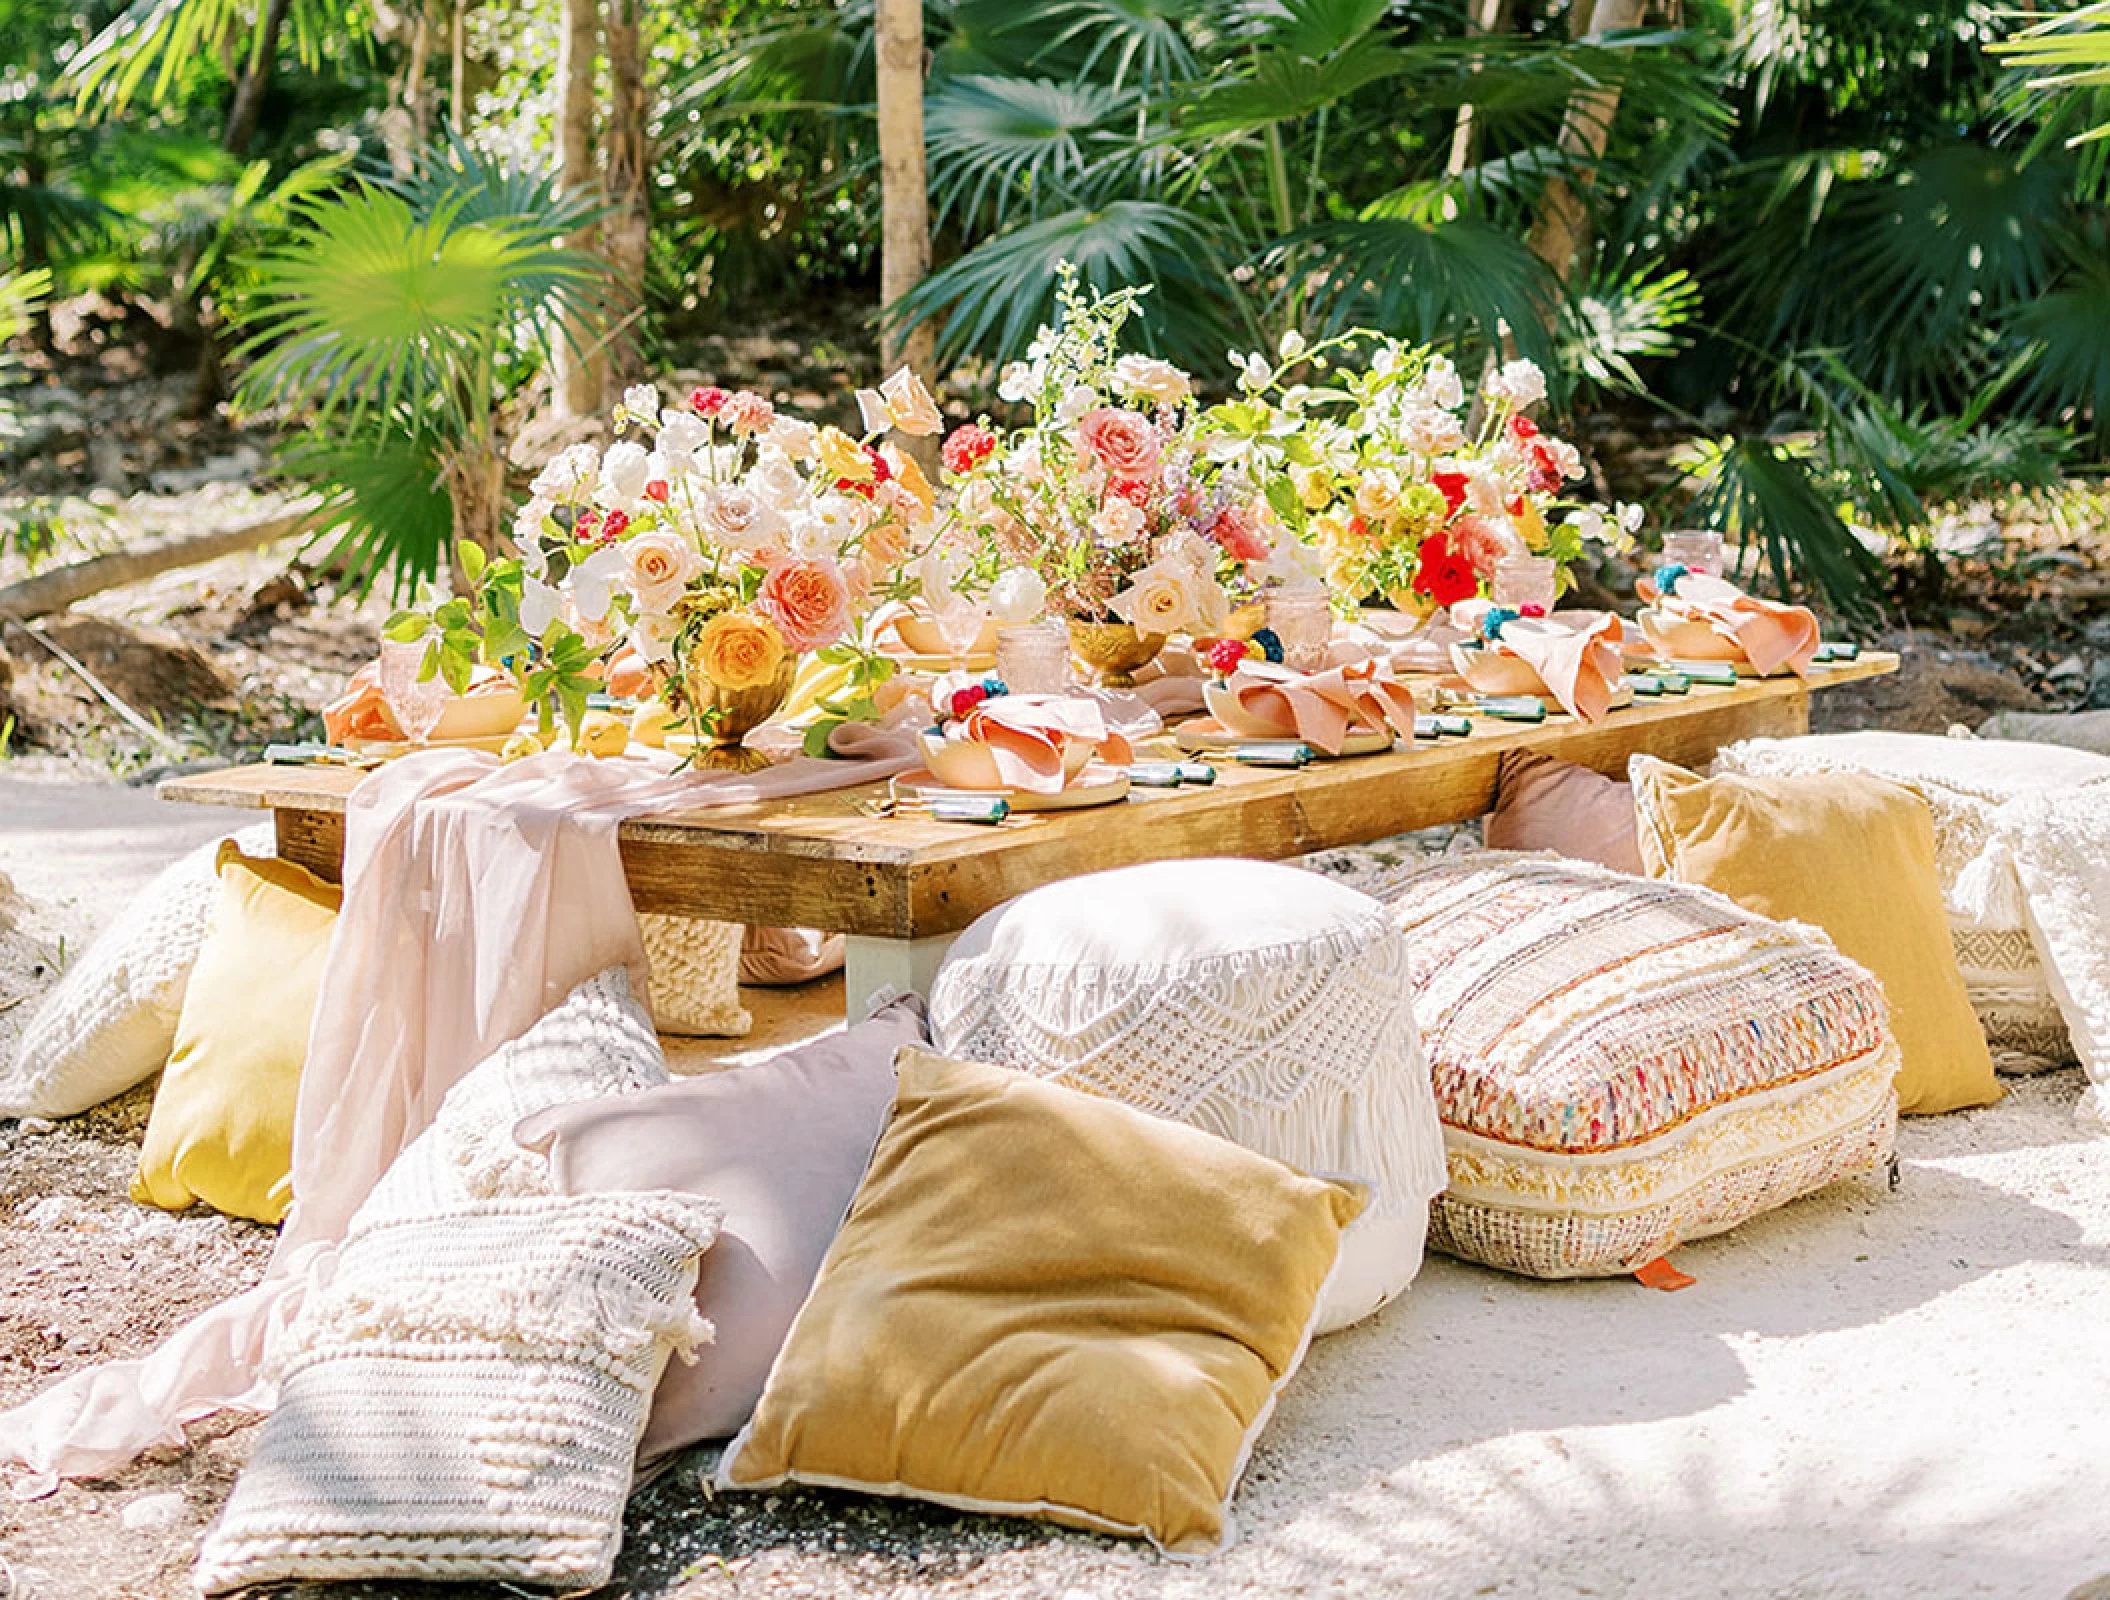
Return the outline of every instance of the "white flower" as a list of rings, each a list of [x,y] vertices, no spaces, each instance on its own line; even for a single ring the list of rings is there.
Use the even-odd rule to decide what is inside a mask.
[[[1278,349],[1279,358],[1286,363],[1295,362],[1303,356],[1308,347],[1305,337],[1297,329],[1289,329],[1283,333],[1279,342]]]
[[[1388,376],[1397,369],[1399,362],[1399,353],[1395,346],[1388,343],[1375,350],[1370,362],[1370,369],[1373,374],[1380,377]]]
[[[1506,363],[1488,376],[1484,388],[1489,400],[1520,411],[1544,399],[1547,391],[1544,376],[1539,366],[1527,359],[1519,359]]]
[[[1257,351],[1249,355],[1233,350],[1230,354],[1231,363],[1240,373],[1239,381],[1242,388],[1254,392],[1264,389],[1272,379],[1272,370],[1264,354]]]
[[[988,594],[987,601],[991,615],[998,623],[1008,625],[1030,622],[1039,617],[1046,606],[1047,588],[1039,574],[1029,568],[1019,567],[1006,570],[997,577]]]
[[[1583,477],[1585,473],[1577,447],[1565,440],[1542,434],[1540,441],[1563,479],[1577,479]]]
[[[1582,507],[1568,513],[1563,519],[1563,525],[1575,528],[1580,538],[1591,539],[1601,537],[1606,524],[1604,518],[1595,507]]]
[[[1168,362],[1143,355],[1129,355],[1119,358],[1113,369],[1114,384],[1129,394],[1161,404],[1175,404],[1189,397],[1193,392],[1191,379],[1185,372]]]
[[[673,645],[680,626],[671,616],[648,611],[640,615],[628,635],[628,643],[646,665],[667,665],[673,661]]]
[[[622,545],[618,543],[602,547],[572,568],[567,583],[574,609],[582,622],[599,624],[607,615],[614,585],[628,571],[628,557]]]
[[[699,509],[702,534],[706,539],[725,548],[744,552],[765,549],[784,527],[784,517],[778,508],[769,504],[746,481],[709,485],[703,490]]]
[[[600,469],[600,483],[603,494],[616,505],[628,509],[642,499],[645,487],[651,476],[650,452],[641,444],[626,440],[611,444],[602,458]]]
[[[541,638],[562,613],[563,594],[559,588],[531,575],[523,578],[523,589],[519,615],[522,628],[533,637]]]
[[[1464,388],[1454,365],[1446,356],[1439,355],[1432,357],[1417,387],[1418,397],[1427,404],[1451,410],[1459,408],[1464,403]]]
[[[1644,508],[1639,504],[1622,502],[1617,504],[1615,512],[1617,522],[1622,531],[1630,535],[1638,532],[1642,525],[1645,515]]]
[[[1128,587],[1110,598],[1109,611],[1144,633],[1167,634],[1201,626],[1204,610],[1196,591],[1203,581],[1189,564],[1176,559],[1155,562],[1135,573]]]
[[[671,462],[692,466],[709,443],[710,429],[702,419],[689,412],[677,412],[666,415],[655,442],[658,453]]]
[[[1073,386],[1063,395],[1056,412],[1056,421],[1064,425],[1074,422],[1100,405],[1102,399],[1097,392],[1088,386],[1080,384]]]
[[[1499,474],[1489,469],[1485,463],[1469,463],[1466,468],[1466,489],[1467,503],[1472,511],[1489,516],[1506,515],[1508,503],[1512,496],[1510,489]]]
[[[818,427],[810,422],[779,415],[763,436],[762,444],[793,460],[807,459],[813,454],[818,436]]]
[[[1388,520],[1398,511],[1402,488],[1398,474],[1393,469],[1380,467],[1372,470],[1359,482],[1354,495],[1354,503],[1358,512],[1369,521],[1381,522]]]
[[[1110,498],[1092,519],[1093,532],[1102,543],[1117,545],[1129,543],[1144,531],[1145,519],[1142,510],[1125,499]]]
[[[914,564],[921,594],[926,605],[934,615],[959,604],[961,598],[954,587],[967,570],[968,558],[963,551],[947,545],[934,545]]]
[[[910,368],[903,365],[882,382],[881,391],[887,414],[893,428],[912,437],[932,437],[943,431],[943,417],[933,396]]]
[[[512,535],[515,544],[526,557],[532,551],[532,559],[540,560],[541,553],[540,541],[544,532],[544,524],[554,509],[553,502],[536,495],[516,510],[512,525]]]
[[[654,427],[660,419],[660,397],[655,386],[650,384],[639,384],[626,387],[617,411],[618,427],[626,424],[644,428]]]
[[[817,560],[835,558],[843,545],[837,529],[817,510],[792,517],[787,522],[786,548],[789,555],[798,560]]]
[[[591,444],[578,444],[566,448],[544,466],[530,485],[531,492],[536,498],[553,501],[574,501],[588,497],[600,471],[601,453]]]
[[[885,397],[876,390],[859,389],[855,391],[855,399],[859,410],[861,430],[868,435],[883,433],[890,430],[893,424]]]
[[[1402,440],[1413,453],[1426,457],[1433,457],[1461,448],[1465,443],[1464,429],[1458,418],[1450,411],[1433,406],[1417,406],[1408,410],[1400,420],[1399,429]]]
[[[1001,399],[1014,404],[1025,404],[1032,400],[1038,387],[1038,378],[1033,368],[1023,361],[1014,361],[1003,368],[999,376],[998,393]]]
[[[840,493],[828,493],[815,500],[812,517],[827,545],[820,553],[832,556],[852,542],[869,524],[874,513],[873,503],[859,496]]]

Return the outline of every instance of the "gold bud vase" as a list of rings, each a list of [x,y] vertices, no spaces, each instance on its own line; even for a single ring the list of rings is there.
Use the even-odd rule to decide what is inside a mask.
[[[797,672],[798,658],[787,651],[775,675],[766,682],[735,690],[725,690],[693,667],[683,675],[683,690],[688,704],[675,726],[701,732],[701,739],[687,764],[696,769],[750,773],[772,765],[773,757],[744,745],[746,736],[773,716],[788,698]]]
[[[1133,624],[1072,618],[1067,622],[1072,652],[1080,662],[1092,670],[1099,687],[1123,689],[1135,687],[1135,671],[1155,658],[1167,640],[1164,634],[1140,634]]]

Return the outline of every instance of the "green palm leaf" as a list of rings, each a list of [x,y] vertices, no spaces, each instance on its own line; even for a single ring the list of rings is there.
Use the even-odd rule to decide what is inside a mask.
[[[2097,449],[2110,451],[2110,242],[2100,224],[2066,240],[2066,271],[2051,290],[2016,309],[2009,324],[2014,333],[2029,343],[2036,357],[2023,391],[2024,402],[2040,408],[2080,412],[2090,420]]]
[[[1116,118],[1133,122],[1136,96],[1096,85],[975,75],[932,85],[926,105],[926,137],[937,226],[953,216],[963,224],[1000,229],[1023,208],[1029,215],[1058,210],[1083,198],[1079,191],[1093,157],[1089,145],[1102,142]]]
[[[351,438],[325,430],[295,437],[280,448],[280,461],[289,475],[323,488],[315,541],[328,544],[328,560],[368,585],[385,570],[399,598],[423,579],[435,577],[446,564],[453,544],[452,502],[444,484],[440,442],[406,428],[377,430]]]
[[[1745,547],[1755,546],[1778,591],[1787,594],[1814,589],[1845,615],[1862,620],[1874,615],[1880,595],[1881,565],[1852,532],[1815,481],[1809,464],[1777,441],[1745,435],[1708,447],[1693,472],[1704,484],[1687,513],[1696,526],[1715,528]]]

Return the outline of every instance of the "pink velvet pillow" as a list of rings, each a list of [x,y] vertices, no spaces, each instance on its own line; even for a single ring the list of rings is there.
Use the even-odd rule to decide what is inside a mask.
[[[892,1107],[895,1091],[894,1057],[900,1046],[927,1043],[922,1002],[910,995],[890,1003],[864,1022],[767,1060],[622,1096],[593,1099],[535,1113],[514,1128],[517,1143],[547,1153],[553,1187],[560,1196],[661,1189],[705,1196],[722,1203],[726,1214],[715,1245],[702,1258],[695,1294],[699,1309],[715,1326],[715,1341],[699,1350],[694,1366],[672,1360],[656,1392],[639,1454],[646,1462],[702,1440],[731,1436],[748,1421],[773,1363],[855,1195]]]
[[[1509,750],[1500,757],[1495,806],[1484,821],[1484,841],[1490,849],[1551,852],[1636,876],[1645,875],[1637,838],[1632,786],[1580,765],[1536,752]]]

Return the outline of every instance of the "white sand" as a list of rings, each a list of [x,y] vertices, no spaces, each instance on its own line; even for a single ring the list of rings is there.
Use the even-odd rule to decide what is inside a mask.
[[[862,1541],[804,1538],[750,1550],[733,1569],[683,1559],[631,1586],[631,1594],[1012,1595],[1067,1600],[1284,1595],[1598,1597],[2061,1597],[2110,1571],[2110,1147],[2071,1120],[2077,1073],[2022,1083],[1992,1110],[1905,1124],[1903,1189],[1891,1195],[1878,1177],[1846,1184],[1676,1256],[1698,1285],[1670,1296],[1622,1282],[1541,1285],[1435,1258],[1405,1303],[1316,1347],[1259,1448],[1237,1506],[1244,1542],[1205,1566],[1169,1564],[1127,1546],[992,1523],[927,1579],[911,1558],[877,1564]],[[0,778],[0,868],[48,921],[80,935],[176,850],[239,819],[159,804],[145,791]],[[709,1549],[731,1511],[697,1500],[692,1538]],[[895,1534],[929,1551],[962,1537],[906,1517]],[[686,1514],[661,1511],[645,1536],[680,1546]]]

